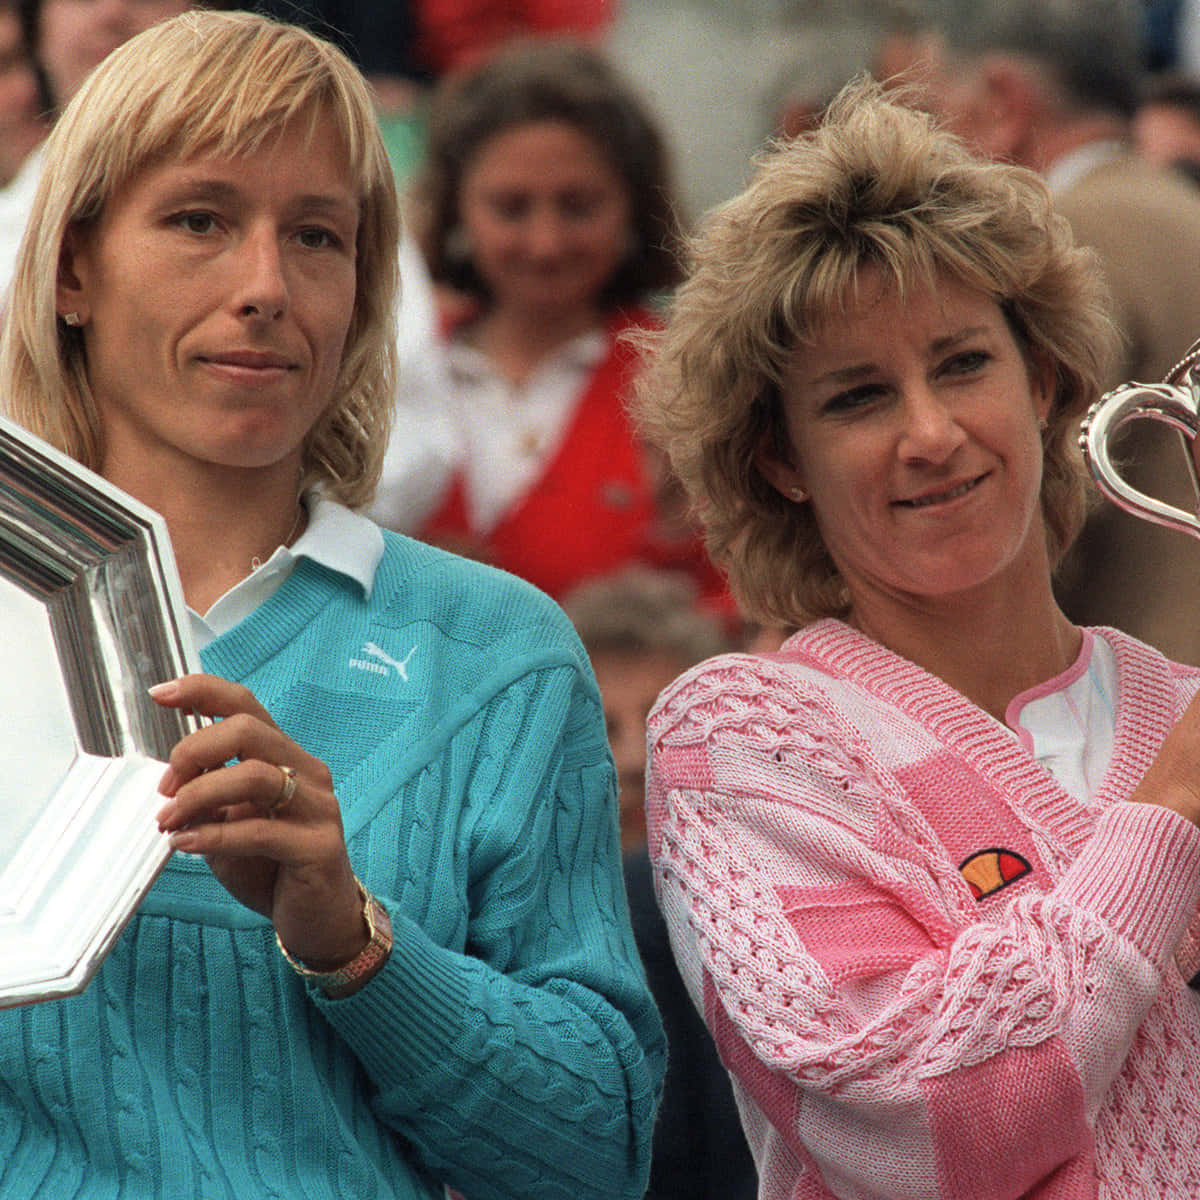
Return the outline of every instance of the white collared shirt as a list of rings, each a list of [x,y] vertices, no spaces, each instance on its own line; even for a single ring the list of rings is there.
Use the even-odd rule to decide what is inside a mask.
[[[30,153],[8,185],[0,189],[0,310],[4,307],[9,289],[15,272],[20,244],[34,204],[34,198],[44,168],[46,144],[44,140]]]
[[[462,477],[470,527],[485,536],[539,480],[560,446],[594,370],[608,352],[609,338],[600,330],[580,334],[549,355],[520,386],[498,375],[485,355],[460,341],[450,341],[438,359],[404,375],[376,500],[367,511],[384,526],[413,533],[440,506],[456,476]]]
[[[599,330],[577,335],[544,359],[524,382],[516,385],[498,374],[485,354],[461,342],[452,342],[446,352],[457,401],[457,415],[463,439],[463,463],[468,517],[472,530],[485,535],[535,485],[558,450],[589,377],[607,350],[607,336]]]
[[[1013,698],[1008,708],[1005,723],[1035,759],[1043,764],[1068,792],[1085,803],[1097,794],[1108,767],[1115,738],[1118,681],[1118,668],[1114,652],[1107,641],[1085,629],[1080,655],[1066,672]]]
[[[371,520],[322,495],[319,491],[311,490],[304,497],[309,519],[306,529],[291,547],[279,546],[272,555],[226,592],[202,616],[189,608],[192,633],[197,651],[235,626],[268,599],[286,580],[300,559],[306,557],[353,580],[370,596],[376,571],[384,552],[383,533]]]

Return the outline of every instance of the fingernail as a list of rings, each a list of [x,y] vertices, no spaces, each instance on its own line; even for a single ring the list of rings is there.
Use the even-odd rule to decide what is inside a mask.
[[[199,837],[195,832],[184,830],[171,834],[169,841],[173,849],[184,852],[190,852],[199,843]]]
[[[180,690],[178,680],[171,680],[151,686],[147,689],[150,696],[158,701],[175,699],[178,695]]]

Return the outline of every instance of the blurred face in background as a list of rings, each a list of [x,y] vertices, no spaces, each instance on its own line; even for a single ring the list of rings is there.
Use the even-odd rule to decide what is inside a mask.
[[[130,38],[162,20],[179,14],[191,6],[188,0],[44,0],[39,11],[37,55],[48,76],[55,103],[61,108],[74,96],[92,69],[112,51]]]
[[[38,88],[34,70],[23,43],[19,19],[15,9],[0,9],[0,187],[9,182],[29,153],[45,134],[46,128],[38,113]]]
[[[590,136],[562,120],[532,122],[505,129],[483,144],[463,174],[459,203],[461,220],[474,266],[492,294],[493,307],[563,321],[575,317],[583,320],[599,311],[599,296],[629,250],[631,225],[628,193],[616,169]]]
[[[1168,103],[1152,103],[1143,106],[1137,113],[1134,123],[1135,140],[1139,153],[1151,160],[1167,166],[1180,161],[1200,162],[1200,121],[1182,108]]]

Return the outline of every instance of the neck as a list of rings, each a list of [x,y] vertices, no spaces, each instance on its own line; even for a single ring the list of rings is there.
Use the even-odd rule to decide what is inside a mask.
[[[289,462],[268,470],[202,470],[137,478],[137,473],[104,470],[105,476],[160,513],[167,525],[187,605],[203,615],[217,599],[252,572],[255,560],[266,561],[278,546],[290,544],[302,533],[308,517],[299,501],[296,464]]]
[[[1101,114],[1085,116],[1066,123],[1047,123],[1033,127],[1023,153],[1017,156],[1023,164],[1041,173],[1048,171],[1061,159],[1078,149],[1100,141],[1127,141],[1129,136],[1128,126],[1123,120]]]
[[[515,383],[524,382],[543,360],[577,336],[603,327],[606,318],[600,310],[589,306],[556,313],[500,307],[489,310],[479,318],[467,335],[469,340],[488,357],[501,375]]]
[[[1013,697],[1065,671],[1078,658],[1083,636],[1056,605],[1047,574],[1045,586],[1034,594],[1003,594],[996,589],[978,595],[904,601],[893,598],[889,604],[855,604],[848,623],[945,682],[977,706],[1002,721]]]

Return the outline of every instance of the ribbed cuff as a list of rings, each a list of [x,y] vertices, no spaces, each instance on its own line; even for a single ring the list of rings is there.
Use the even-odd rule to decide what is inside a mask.
[[[1200,904],[1200,829],[1179,814],[1158,805],[1123,801],[1101,814],[1095,833],[1076,861],[1068,868],[1055,894],[1090,911],[1140,949],[1161,971]]]
[[[451,1049],[462,1033],[462,1021],[471,990],[470,960],[434,944],[410,918],[391,911],[394,941],[390,957],[379,973],[357,992],[335,1001],[310,988],[314,1000],[366,1064],[375,1083],[384,1088],[409,1086],[415,1080],[425,1079],[433,1066],[445,1067],[454,1056]]]

